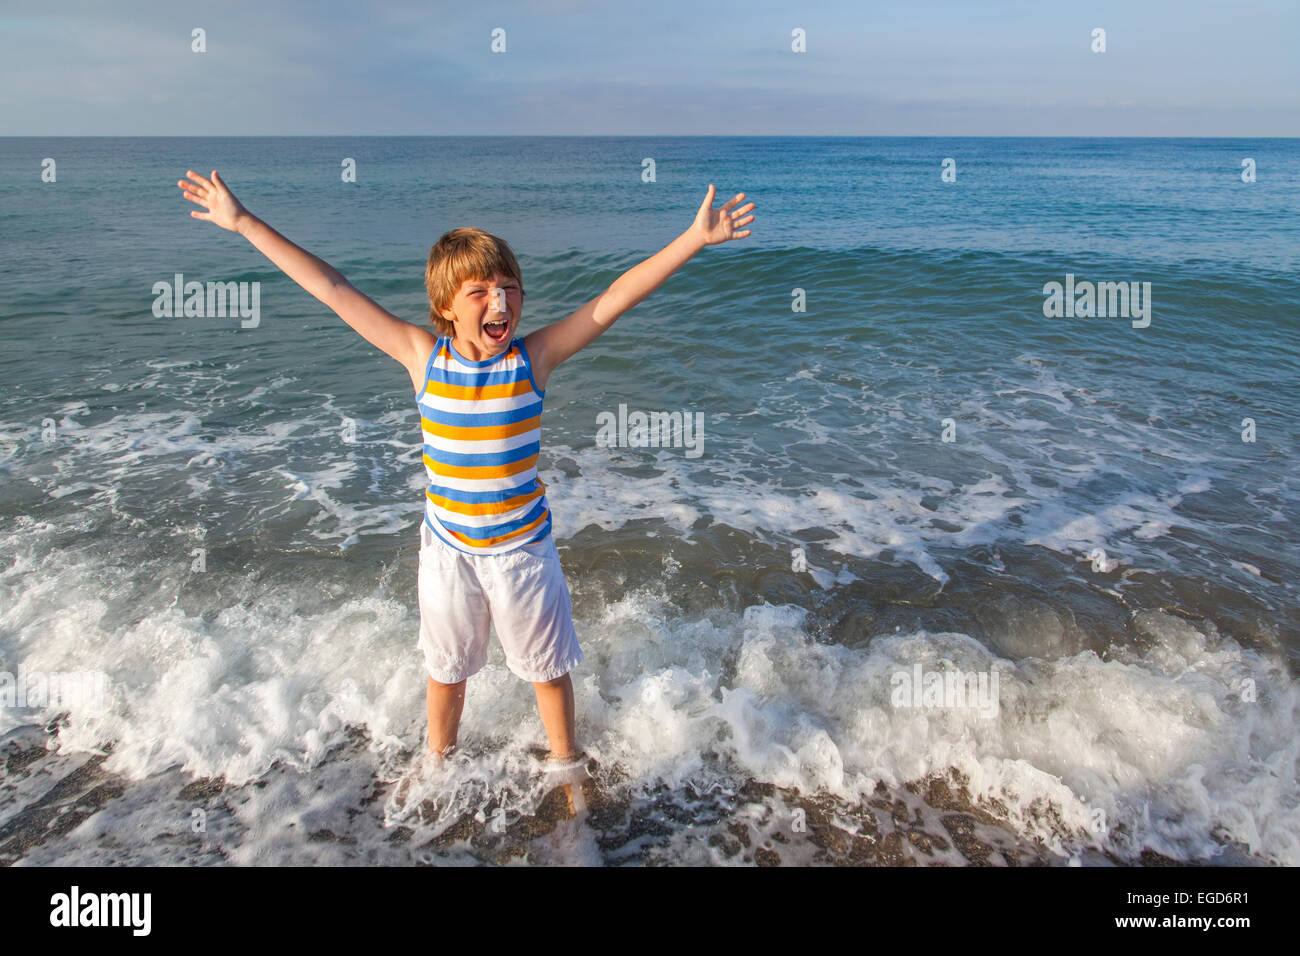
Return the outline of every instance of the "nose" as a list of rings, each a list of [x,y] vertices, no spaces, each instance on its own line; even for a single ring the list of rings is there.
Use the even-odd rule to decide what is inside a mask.
[[[495,312],[508,313],[506,289],[494,287],[489,290],[489,310]]]

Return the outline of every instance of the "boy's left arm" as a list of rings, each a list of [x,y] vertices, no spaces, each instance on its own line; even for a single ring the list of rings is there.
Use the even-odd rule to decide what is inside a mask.
[[[750,229],[736,230],[754,220],[754,215],[744,215],[754,209],[752,201],[741,208],[735,208],[744,198],[745,193],[739,193],[717,210],[712,208],[715,192],[712,183],[691,227],[666,247],[620,276],[605,292],[585,304],[565,318],[530,333],[524,338],[538,386],[543,389],[554,368],[589,344],[610,327],[622,314],[638,304],[705,246],[750,236]]]

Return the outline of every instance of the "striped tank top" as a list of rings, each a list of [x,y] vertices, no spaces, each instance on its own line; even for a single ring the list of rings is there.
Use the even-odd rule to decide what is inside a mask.
[[[423,460],[428,480],[424,519],[434,534],[451,547],[470,554],[501,554],[546,537],[551,532],[551,518],[544,485],[537,476],[543,392],[535,387],[530,360],[522,339],[514,338],[505,354],[483,361],[469,361],[456,352],[448,335],[438,338],[427,365],[424,385],[416,394],[423,435]]]

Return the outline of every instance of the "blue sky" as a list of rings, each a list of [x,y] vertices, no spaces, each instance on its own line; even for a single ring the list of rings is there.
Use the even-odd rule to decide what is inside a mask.
[[[1133,0],[1097,3],[1050,0],[908,0],[904,2],[592,2],[577,0],[445,4],[409,2],[71,2],[24,4],[4,0],[0,20],[0,135],[145,135],[478,134],[1284,136],[1300,136],[1300,3],[1295,0]],[[192,28],[206,29],[207,53],[190,52]],[[1094,27],[1107,30],[1105,54],[1089,49]],[[806,31],[807,53],[791,52],[791,30]],[[506,53],[490,51],[492,30],[506,30]]]

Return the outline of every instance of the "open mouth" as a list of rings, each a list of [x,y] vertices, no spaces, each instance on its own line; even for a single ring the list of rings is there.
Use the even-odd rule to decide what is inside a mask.
[[[504,340],[507,333],[508,325],[508,321],[496,321],[484,324],[484,330],[489,339],[495,342],[499,342]]]

